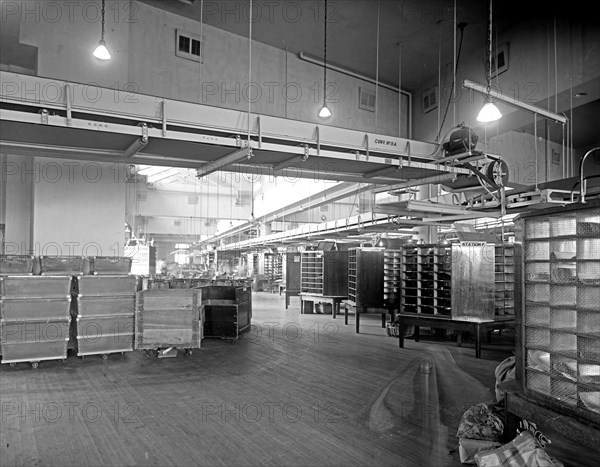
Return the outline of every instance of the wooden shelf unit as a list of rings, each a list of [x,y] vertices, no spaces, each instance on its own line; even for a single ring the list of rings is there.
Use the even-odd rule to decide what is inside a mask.
[[[347,297],[348,293],[348,275],[342,272],[348,270],[348,251],[328,251],[314,250],[312,251],[306,251],[301,253],[301,264],[300,287],[302,293],[308,293],[313,295],[334,296],[342,296]]]
[[[517,224],[517,240],[523,243],[524,283],[522,300],[517,300],[516,316],[522,330],[522,340],[517,351],[517,377],[526,396],[545,404],[560,413],[600,425],[600,313],[598,306],[600,302],[600,201],[552,209],[522,215]]]
[[[426,244],[406,245],[403,249],[401,265],[402,279],[401,313],[413,313],[439,317],[441,316],[451,318],[451,255],[452,251],[450,245]]]
[[[516,255],[517,247],[513,244],[496,244],[469,241],[464,242],[437,244],[411,244],[404,246],[402,251],[401,274],[402,291],[400,307],[400,313],[413,314],[464,321],[497,321],[514,319],[515,295],[515,280],[517,273]]]
[[[495,245],[495,304],[495,316],[498,317],[514,318],[515,310],[515,279],[516,269],[515,244],[504,243]]]
[[[351,248],[348,252],[348,300],[354,303],[355,306],[364,307],[382,307],[384,299],[384,250],[381,248],[366,248]]]
[[[283,262],[282,255],[278,253],[264,253],[264,273],[267,278],[272,281],[282,280],[283,274]]]
[[[301,290],[301,252],[287,252],[286,255],[285,293],[286,299],[286,310],[289,306],[290,302],[290,297],[294,296],[298,296]]]
[[[403,250],[399,249],[387,249],[383,251],[383,266],[384,270],[383,283],[383,305],[395,311],[399,310],[402,286],[402,262]]]

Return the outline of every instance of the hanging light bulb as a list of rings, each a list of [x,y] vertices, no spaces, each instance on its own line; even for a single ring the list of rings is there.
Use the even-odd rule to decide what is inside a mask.
[[[480,111],[476,118],[479,122],[485,123],[492,122],[498,120],[502,118],[502,114],[493,102],[491,100],[486,102]]]
[[[331,112],[327,106],[326,102],[324,100],[323,106],[319,112],[318,116],[321,118],[327,118],[331,116]]]
[[[477,116],[477,121],[484,123],[496,121],[502,118],[502,114],[492,101],[491,95],[491,70],[492,48],[492,0],[490,0],[489,9],[489,16],[487,54],[486,66],[487,70],[487,95],[484,99],[484,105]]]
[[[332,114],[330,110],[327,106],[326,100],[326,96],[327,80],[326,76],[327,66],[327,0],[325,0],[324,23],[324,70],[323,93],[323,105],[319,112],[318,116],[321,118],[329,118]]]
[[[102,0],[101,21],[102,30],[101,31],[101,38],[99,44],[96,48],[93,53],[94,57],[95,57],[101,60],[107,60],[111,59],[111,55],[106,46],[106,43],[104,39],[105,31],[105,0]]]

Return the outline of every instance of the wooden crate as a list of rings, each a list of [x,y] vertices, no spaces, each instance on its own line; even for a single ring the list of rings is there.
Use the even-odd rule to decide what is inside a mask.
[[[36,368],[39,361],[45,360],[66,359],[69,337],[70,317],[62,320],[46,321],[0,322],[0,352],[2,356],[1,363],[14,364],[18,362],[29,362]]]
[[[89,296],[79,295],[77,298],[76,314],[80,317],[112,316],[123,315],[134,315],[135,311],[135,295],[111,296]]]
[[[70,314],[71,297],[64,297],[62,298],[33,298],[27,299],[19,298],[15,299],[11,298],[4,298],[0,299],[0,317],[3,322],[46,320],[60,319],[69,318]]]
[[[70,318],[66,318],[47,321],[20,321],[8,322],[4,321],[0,323],[0,340],[3,344],[8,343],[12,344],[21,343],[29,343],[50,342],[68,340],[69,336],[69,332]]]
[[[199,348],[201,336],[199,328],[205,323],[201,323],[202,289],[162,289],[158,290],[144,290],[137,293],[135,328],[135,349],[155,349],[171,347],[186,348]]]
[[[35,256],[31,255],[0,255],[0,275],[32,275],[39,272],[39,262]]]
[[[132,296],[136,293],[138,281],[137,277],[132,275],[83,275],[75,278],[75,292],[81,296],[114,296],[125,295]]]
[[[127,351],[132,351],[134,346],[134,334],[135,328],[134,313],[106,316],[77,317],[75,329],[76,335],[76,348],[78,356],[93,355],[101,354],[107,356],[112,353],[121,353]]]
[[[251,287],[241,287],[222,285],[210,285],[201,287],[205,314],[204,329],[204,336],[228,339],[236,339],[244,332],[250,329],[252,314]]]
[[[41,275],[80,275],[84,273],[84,256],[39,256]]]
[[[0,296],[8,298],[64,298],[71,296],[71,289],[72,281],[71,276],[2,276],[0,279]]]
[[[85,274],[104,275],[127,275],[131,272],[132,258],[130,257],[98,256],[84,258],[84,270]]]

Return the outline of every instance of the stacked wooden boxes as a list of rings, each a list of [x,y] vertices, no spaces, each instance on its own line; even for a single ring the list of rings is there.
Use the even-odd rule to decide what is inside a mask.
[[[123,274],[99,274],[95,275],[82,275],[75,279],[76,285],[74,292],[74,316],[76,324],[75,328],[77,356],[101,354],[105,360],[111,353],[121,353],[134,350],[135,310],[135,297],[137,286],[137,277]]]
[[[71,291],[71,275],[41,276],[33,275],[35,261],[33,257],[17,259],[4,256],[0,258],[0,329],[0,351],[2,355],[1,362],[13,365],[19,362],[30,362],[34,368],[43,360],[66,359],[69,338]]]
[[[191,288],[187,289],[150,289],[137,292],[135,328],[135,349],[156,350],[175,348],[186,350],[186,355],[191,354],[191,349],[200,348],[204,321],[204,308],[202,304],[203,288]]]
[[[202,290],[203,303],[205,307],[204,336],[228,339],[236,339],[245,331],[249,330],[251,324],[252,312],[252,295],[250,286],[220,285],[209,285],[198,288]]]

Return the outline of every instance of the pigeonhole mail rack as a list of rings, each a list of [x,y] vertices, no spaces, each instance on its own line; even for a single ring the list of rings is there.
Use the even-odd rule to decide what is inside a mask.
[[[137,282],[137,277],[128,275],[83,275],[75,278],[73,316],[75,321],[72,327],[76,344],[77,355],[81,357],[88,355],[101,355],[105,360],[111,354],[132,351],[134,347],[135,315],[135,305]]]
[[[0,277],[0,352],[2,356],[1,362],[13,365],[19,362],[30,362],[35,369],[42,360],[64,360],[67,356],[70,322],[71,286],[72,280],[71,276],[47,276],[5,275]]]
[[[144,290],[137,292],[135,328],[135,349],[156,350],[160,355],[162,351],[165,357],[171,350],[184,349],[187,355],[191,355],[192,349],[199,348],[201,344],[204,309],[202,303],[202,288],[192,288],[188,289],[164,289]]]

